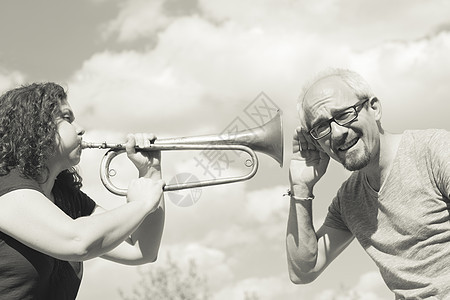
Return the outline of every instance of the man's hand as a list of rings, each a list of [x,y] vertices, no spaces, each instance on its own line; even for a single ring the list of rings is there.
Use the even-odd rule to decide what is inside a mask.
[[[291,187],[294,195],[301,197],[310,196],[305,194],[307,190],[311,194],[314,186],[326,172],[330,158],[311,137],[306,130],[300,127],[297,127],[293,137],[293,155],[290,164],[290,175]]]

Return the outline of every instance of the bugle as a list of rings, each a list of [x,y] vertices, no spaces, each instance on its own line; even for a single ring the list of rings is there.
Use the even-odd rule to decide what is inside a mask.
[[[254,151],[263,153],[275,159],[282,168],[283,162],[283,130],[281,113],[279,110],[273,119],[262,125],[254,128],[241,131],[223,136],[224,134],[209,135],[163,139],[157,139],[149,146],[144,148],[136,147],[136,151],[162,151],[185,150],[234,150],[246,152],[250,157],[246,162],[246,166],[253,167],[248,174],[241,176],[174,184],[165,186],[163,191],[171,191],[215,185],[224,184],[247,180],[251,178],[256,174],[258,167],[258,159]],[[114,186],[110,179],[111,175],[110,164],[113,158],[125,151],[125,144],[118,144],[102,142],[98,143],[83,142],[82,148],[99,149],[109,149],[102,159],[100,170],[100,175],[103,185],[112,193],[123,196],[127,194],[127,190]]]

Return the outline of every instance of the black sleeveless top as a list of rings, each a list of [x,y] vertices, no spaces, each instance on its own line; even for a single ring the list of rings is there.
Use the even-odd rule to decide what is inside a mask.
[[[75,299],[81,282],[83,267],[82,262],[71,262],[59,260],[30,248],[0,231],[0,299],[10,299],[57,300]],[[64,190],[54,189],[55,204],[68,215],[74,219],[83,216],[91,215],[95,207],[95,202],[78,189]],[[43,193],[36,181],[22,177],[14,168],[8,175],[0,176],[0,196],[17,189],[32,189]]]

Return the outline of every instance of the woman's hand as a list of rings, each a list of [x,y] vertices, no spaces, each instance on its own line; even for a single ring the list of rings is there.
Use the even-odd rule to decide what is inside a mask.
[[[312,195],[312,190],[314,186],[326,172],[330,157],[320,148],[318,144],[314,142],[306,130],[300,127],[297,127],[293,137],[293,155],[290,164],[290,175],[291,187],[295,196],[306,197],[311,195],[305,195],[306,192]]]
[[[148,213],[155,211],[159,206],[162,198],[163,188],[165,186],[165,182],[160,179],[156,180],[142,177],[131,181],[128,187],[127,194],[127,202],[140,201],[146,201],[148,205]]]
[[[128,158],[134,163],[139,172],[139,177],[147,177],[155,179],[161,179],[161,151],[136,151],[135,146],[138,146],[142,148],[150,146],[153,141],[156,140],[156,136],[152,134],[142,133],[137,133],[135,134],[129,134],[128,139],[126,145],[126,149]]]

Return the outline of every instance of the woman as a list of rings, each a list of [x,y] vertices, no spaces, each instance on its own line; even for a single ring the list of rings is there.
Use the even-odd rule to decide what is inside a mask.
[[[138,169],[140,178],[130,183],[127,196],[127,203],[113,210],[105,211],[81,191],[81,179],[74,167],[80,160],[83,129],[76,123],[64,89],[55,83],[30,84],[10,91],[0,96],[0,299],[75,299],[82,277],[82,261],[99,256],[123,264],[142,264],[156,260],[162,235],[164,220],[164,201],[162,195],[163,183],[160,170],[160,153],[141,154],[135,152],[135,145],[147,145],[154,136],[141,134],[129,135],[126,147],[128,156]]]

